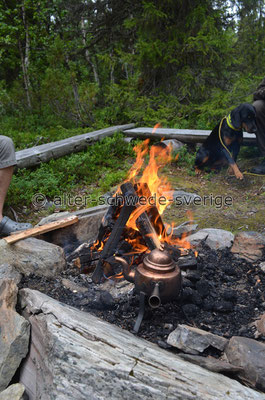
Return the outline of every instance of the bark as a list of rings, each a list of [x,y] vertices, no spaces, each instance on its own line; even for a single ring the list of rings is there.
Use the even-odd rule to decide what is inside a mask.
[[[23,46],[21,40],[18,41],[20,55],[22,68],[24,84],[26,95],[28,107],[30,109],[32,108],[30,92],[30,83],[29,74],[28,69],[29,71],[29,64],[30,44],[30,40],[28,26],[24,4],[23,4],[21,8],[22,12],[23,26],[24,24],[25,34],[25,48],[23,51]]]
[[[97,69],[95,62],[93,62],[88,49],[87,46],[86,37],[86,33],[84,17],[81,17],[81,26],[82,42],[85,49],[85,57],[87,62],[91,67],[94,75],[94,79],[97,84],[100,85],[100,82],[98,74]]]

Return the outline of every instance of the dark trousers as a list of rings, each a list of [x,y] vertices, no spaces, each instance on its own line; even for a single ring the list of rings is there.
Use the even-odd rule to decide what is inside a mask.
[[[265,157],[265,100],[257,100],[253,102],[253,106],[255,107],[256,111],[256,117],[257,131],[256,135],[257,143],[259,149],[262,156]]]

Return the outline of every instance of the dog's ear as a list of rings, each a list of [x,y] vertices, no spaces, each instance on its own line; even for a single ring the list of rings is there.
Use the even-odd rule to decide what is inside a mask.
[[[231,111],[230,116],[231,114],[231,121],[234,128],[239,129],[241,128],[242,121],[241,120],[241,105]]]

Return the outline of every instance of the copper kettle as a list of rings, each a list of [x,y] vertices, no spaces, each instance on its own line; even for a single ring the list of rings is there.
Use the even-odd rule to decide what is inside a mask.
[[[143,292],[149,297],[148,301],[150,306],[153,308],[159,307],[161,303],[164,303],[178,298],[181,287],[181,272],[179,267],[172,259],[169,253],[161,245],[161,248],[152,250],[144,259],[142,263],[133,270],[131,270],[126,260],[121,257],[115,257],[115,260],[119,262],[122,266],[125,279],[135,284],[135,288],[138,293]]]

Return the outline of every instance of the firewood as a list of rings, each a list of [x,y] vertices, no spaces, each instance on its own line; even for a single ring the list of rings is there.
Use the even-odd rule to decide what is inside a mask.
[[[61,228],[71,225],[77,222],[78,222],[78,217],[74,215],[69,217],[58,220],[41,226],[37,226],[33,228],[15,233],[10,236],[3,238],[7,243],[12,244],[20,240],[31,237],[36,236]]]

